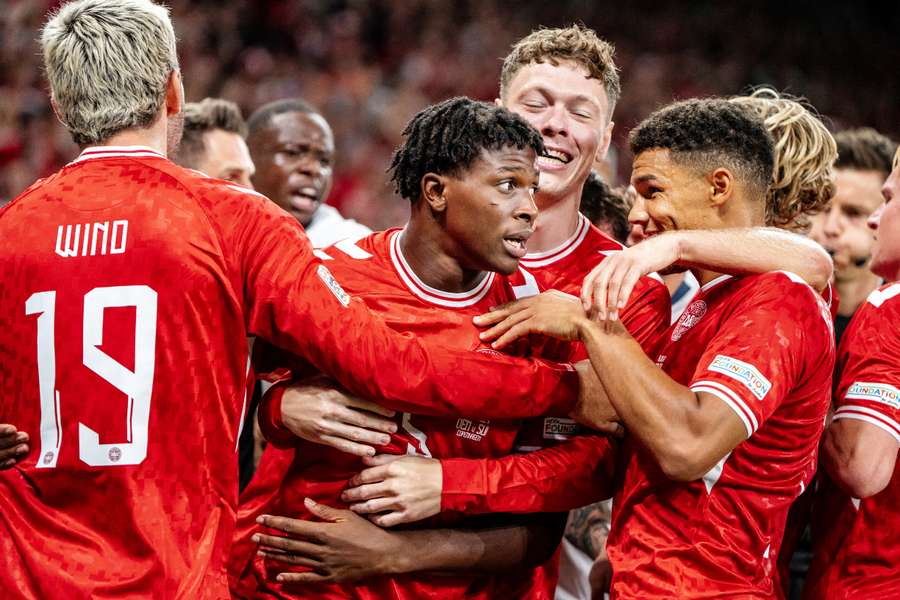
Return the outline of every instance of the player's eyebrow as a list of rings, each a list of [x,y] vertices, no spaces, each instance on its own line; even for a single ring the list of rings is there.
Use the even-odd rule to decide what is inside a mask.
[[[637,177],[633,183],[636,184],[645,183],[658,180],[658,177],[654,174],[646,174]]]

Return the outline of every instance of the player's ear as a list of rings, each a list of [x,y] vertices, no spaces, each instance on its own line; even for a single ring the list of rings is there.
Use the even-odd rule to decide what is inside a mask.
[[[614,122],[610,121],[607,126],[601,139],[595,157],[595,162],[601,163],[605,160],[611,141],[611,137],[615,124]]]
[[[166,108],[166,115],[170,117],[178,114],[182,111],[184,103],[184,91],[183,84],[180,73],[178,69],[174,69],[169,75],[167,83],[165,100]]]
[[[429,206],[433,211],[442,212],[446,210],[446,181],[444,177],[438,174],[429,172],[423,176],[421,184],[421,190],[422,198]]]
[[[500,107],[504,107],[504,105],[502,100],[500,97],[496,97],[494,101],[495,106]]]
[[[727,168],[717,168],[708,176],[709,194],[709,199],[712,206],[717,207],[723,206],[731,197],[733,193],[735,183],[733,175]]]

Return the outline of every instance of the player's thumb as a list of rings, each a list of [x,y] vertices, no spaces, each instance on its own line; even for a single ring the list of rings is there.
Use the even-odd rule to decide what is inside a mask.
[[[305,498],[304,501],[305,506],[310,513],[319,518],[326,521],[333,522],[340,520],[341,516],[341,511],[325,505],[320,504],[309,498]]]

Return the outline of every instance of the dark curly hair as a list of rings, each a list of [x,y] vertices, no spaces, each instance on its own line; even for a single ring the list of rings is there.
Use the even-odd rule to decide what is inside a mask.
[[[628,201],[624,196],[608,186],[597,172],[592,171],[585,182],[581,196],[579,210],[591,223],[600,228],[608,227],[614,239],[624,244],[630,232],[630,226],[628,215],[631,207]]]
[[[642,152],[654,149],[667,149],[677,161],[706,172],[721,166],[728,167],[762,199],[771,183],[774,163],[773,142],[761,119],[743,107],[723,99],[692,99],[674,103],[657,110],[633,129],[629,137],[631,151],[636,156]]]
[[[455,175],[469,168],[483,150],[497,150],[504,147],[531,148],[539,155],[545,153],[541,135],[522,118],[501,107],[463,97],[456,97],[426,108],[416,114],[403,131],[404,141],[395,152],[389,170],[399,196],[414,202],[419,199],[421,192],[421,180],[426,173]]]

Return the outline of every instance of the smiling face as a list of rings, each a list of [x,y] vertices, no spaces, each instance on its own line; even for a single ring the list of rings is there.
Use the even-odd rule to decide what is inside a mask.
[[[583,185],[595,160],[603,160],[608,148],[613,125],[609,119],[609,101],[602,81],[590,77],[587,69],[572,61],[562,60],[555,65],[549,62],[528,64],[517,71],[505,91],[502,102],[505,107],[520,115],[541,133],[548,154],[538,159],[540,174],[540,191],[537,197],[540,206],[548,206],[567,198],[580,196]]]
[[[716,222],[716,213],[709,199],[711,187],[709,180],[694,169],[674,161],[668,150],[652,149],[639,154],[634,159],[631,183],[637,194],[628,219],[633,226],[639,226],[645,238],[667,231],[711,228]]]
[[[316,210],[327,199],[332,183],[334,155],[334,143],[332,131],[323,117],[317,113],[286,112],[272,116],[271,121],[257,134],[250,137],[250,150],[257,169],[253,182],[255,188],[293,216],[304,226],[308,226]]]
[[[895,281],[900,280],[900,160],[895,159],[894,168],[882,187],[882,195],[885,201],[872,215],[869,220],[869,226],[875,233],[875,242],[873,248],[871,270],[877,275],[888,281]]]
[[[498,150],[484,150],[469,168],[455,175],[443,175],[427,174],[423,179],[425,197],[419,200],[428,202],[432,209],[443,211],[441,218],[446,239],[442,246],[466,269],[512,274],[518,266],[518,262],[526,253],[525,242],[531,234],[537,213],[534,196],[538,183],[539,174],[535,164],[537,157],[533,150],[506,147]]]

